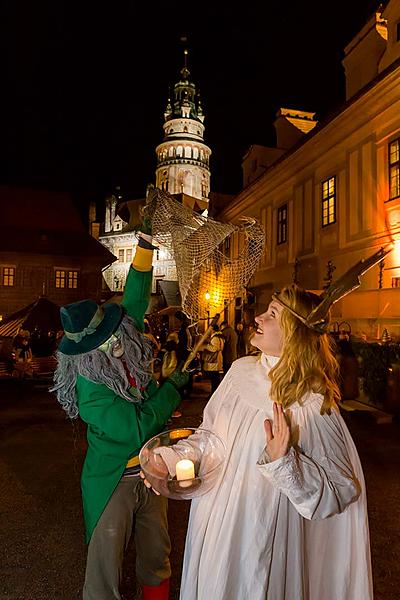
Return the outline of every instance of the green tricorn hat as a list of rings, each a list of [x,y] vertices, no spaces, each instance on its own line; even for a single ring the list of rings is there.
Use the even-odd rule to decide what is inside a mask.
[[[59,345],[58,350],[67,355],[79,355],[93,350],[97,348],[107,340],[116,330],[120,324],[124,313],[122,305],[113,303],[106,305],[100,306],[92,300],[88,299],[62,306],[60,312],[61,322],[64,330],[64,334]]]

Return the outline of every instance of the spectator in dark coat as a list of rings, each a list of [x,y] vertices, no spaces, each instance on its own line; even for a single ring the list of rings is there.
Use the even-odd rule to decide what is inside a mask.
[[[223,351],[223,367],[224,375],[228,371],[233,362],[237,357],[237,335],[234,329],[230,326],[226,320],[221,322],[221,333],[225,339],[225,343]]]

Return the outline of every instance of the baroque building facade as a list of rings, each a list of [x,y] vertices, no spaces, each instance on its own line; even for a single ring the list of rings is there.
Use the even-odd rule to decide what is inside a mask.
[[[244,190],[217,216],[220,220],[233,222],[241,215],[256,217],[263,224],[267,242],[261,264],[250,284],[253,312],[265,310],[274,291],[293,280],[308,289],[321,291],[359,260],[370,256],[382,247],[392,246],[392,250],[381,264],[374,267],[363,276],[361,287],[333,307],[334,328],[348,328],[355,334],[368,339],[380,339],[385,328],[394,337],[400,337],[400,3],[396,0],[389,0],[375,13],[345,49],[343,63],[346,80],[346,103],[325,122],[316,123],[314,114],[280,108],[275,124],[277,136],[277,148],[251,147],[243,160]],[[232,241],[230,252],[236,257],[241,249]],[[232,306],[230,318],[236,317]]]

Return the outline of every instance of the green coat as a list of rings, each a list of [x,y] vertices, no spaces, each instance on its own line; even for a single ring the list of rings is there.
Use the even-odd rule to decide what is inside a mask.
[[[160,388],[153,379],[145,390],[143,400],[139,403],[132,403],[117,395],[105,385],[94,383],[79,375],[76,386],[80,418],[87,424],[87,435],[88,447],[82,473],[81,482],[84,516],[86,531],[86,541],[88,542],[100,517],[119,481],[130,458],[137,455],[143,444],[149,439],[165,428],[168,419],[181,400],[179,392],[167,381]],[[124,296],[122,302],[128,314],[134,318],[139,328],[143,326],[143,321],[150,293],[152,271],[140,272],[131,268],[127,279]]]

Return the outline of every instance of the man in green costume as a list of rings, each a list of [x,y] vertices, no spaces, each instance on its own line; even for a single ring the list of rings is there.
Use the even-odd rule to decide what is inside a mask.
[[[143,322],[151,291],[153,246],[151,236],[139,232],[139,242],[127,279],[122,303],[99,306],[90,299],[63,306],[60,311],[64,334],[58,349],[58,365],[55,375],[54,390],[62,407],[72,419],[78,416],[87,424],[88,447],[81,478],[83,505],[88,551],[83,600],[121,600],[119,589],[124,554],[134,526],[136,554],[136,577],[141,587],[143,600],[168,600],[170,572],[170,544],[167,521],[167,499],[148,490],[139,476],[140,468],[138,455],[143,443],[165,428],[166,422],[181,400],[179,389],[187,383],[188,375],[177,370],[159,387],[151,374],[152,349],[150,341],[143,334]]]

